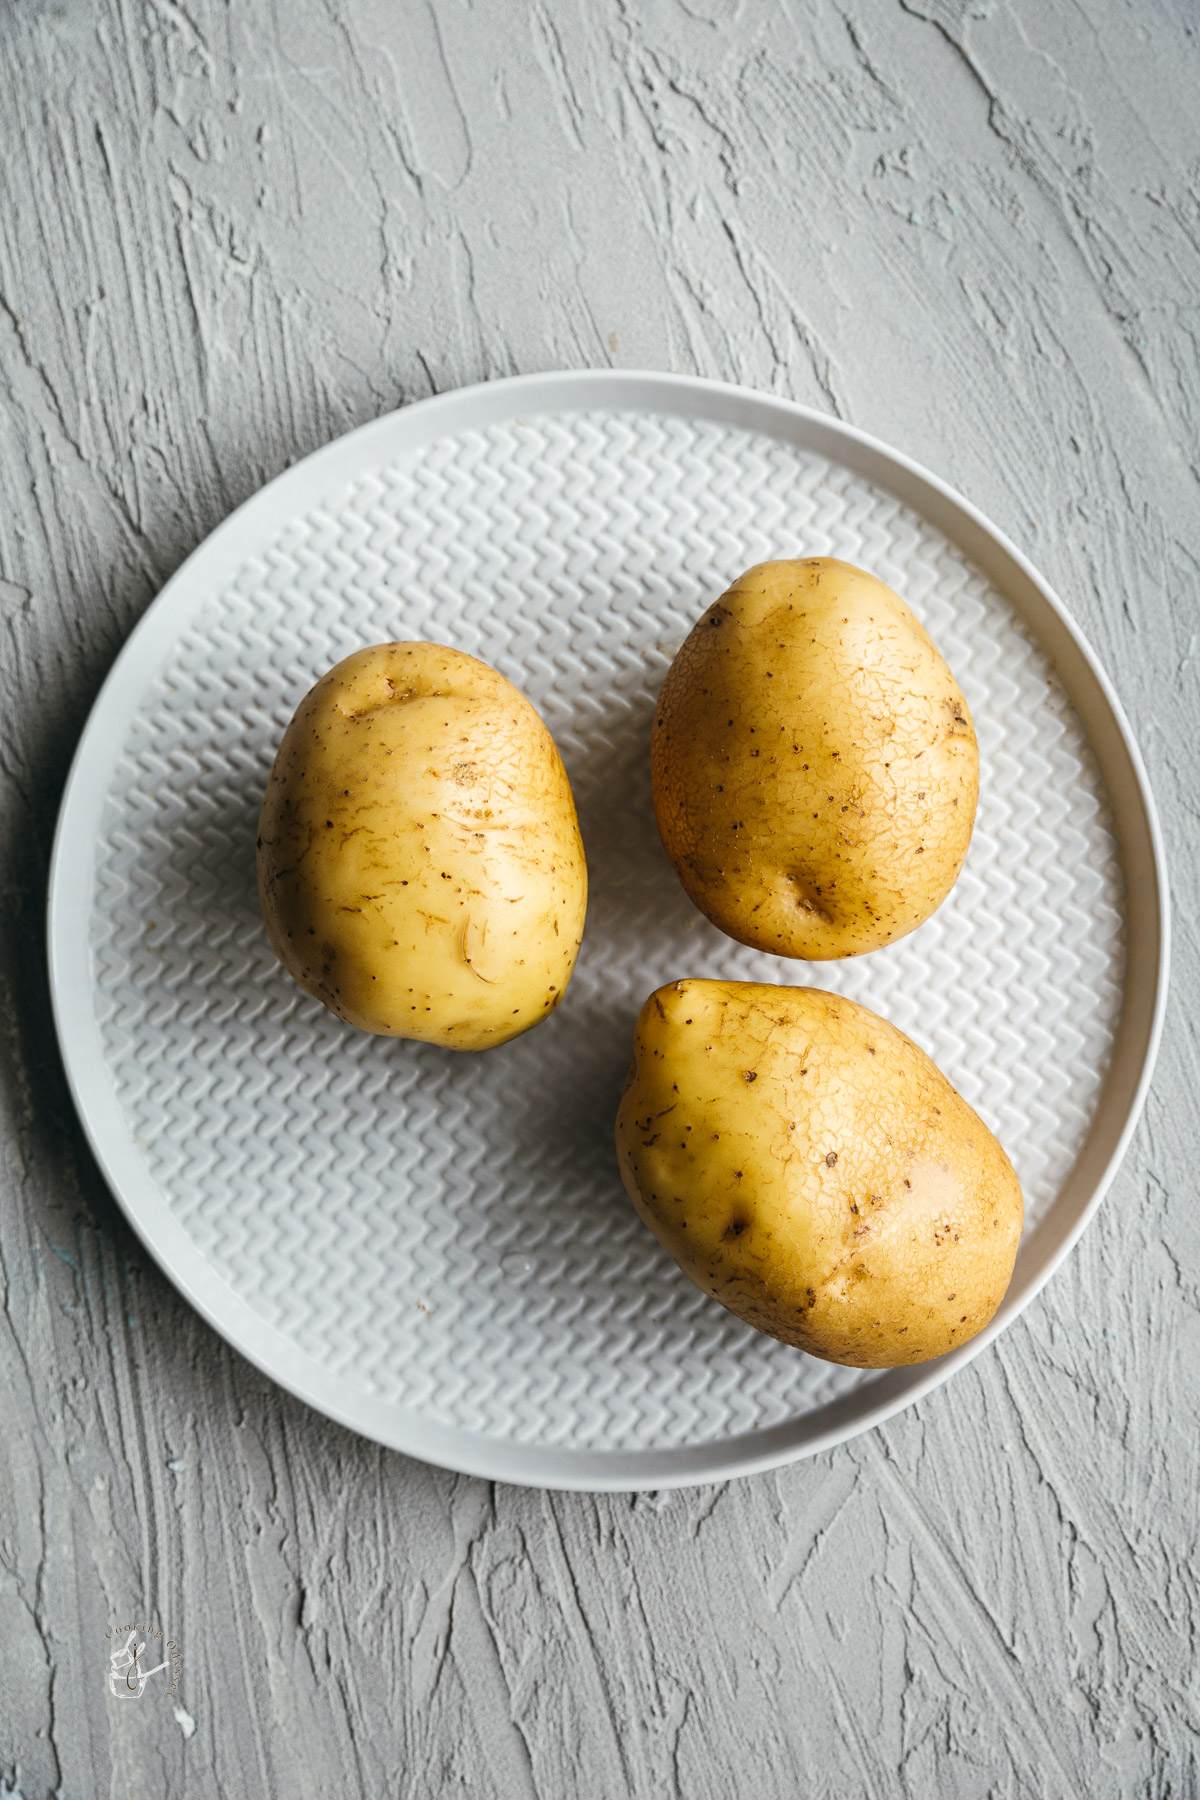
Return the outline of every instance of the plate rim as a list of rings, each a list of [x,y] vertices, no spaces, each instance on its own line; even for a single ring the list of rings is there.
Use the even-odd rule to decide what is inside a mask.
[[[399,407],[310,452],[248,497],[192,550],[151,602],[117,654],[87,715],[60,800],[48,880],[47,943],[51,1007],[68,1085],[91,1152],[133,1232],[178,1291],[235,1350],[287,1391],[337,1422],[385,1446],[459,1473],[547,1489],[625,1492],[685,1487],[768,1470],[826,1450],[881,1423],[939,1386],[996,1339],[1041,1291],[1094,1217],[1125,1155],[1145,1103],[1161,1036],[1169,983],[1170,908],[1165,849],[1145,766],[1110,678],[1059,597],[1019,548],[950,484],[882,440],[815,409],[764,391],[696,376],[603,368],[526,374],[469,384]],[[831,456],[920,511],[1013,603],[1061,678],[1098,762],[1110,804],[1125,881],[1127,964],[1111,1058],[1086,1138],[1046,1215],[1022,1245],[1012,1283],[996,1315],[977,1337],[937,1361],[882,1373],[862,1388],[773,1427],[683,1448],[604,1451],[522,1443],[436,1423],[413,1409],[379,1399],[329,1370],[262,1318],[211,1263],[176,1219],[134,1147],[109,1074],[95,1007],[90,940],[96,832],[114,756],[140,696],[196,609],[248,557],[306,504],[314,504],[363,461],[375,438],[393,454],[454,433],[521,416],[590,409],[672,413],[739,426]]]

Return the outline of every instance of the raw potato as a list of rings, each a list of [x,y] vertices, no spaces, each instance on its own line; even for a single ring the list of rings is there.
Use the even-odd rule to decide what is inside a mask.
[[[301,986],[349,1023],[365,1031],[476,1051],[502,1043],[543,1019],[562,999],[580,947],[586,903],[586,869],[570,785],[551,735],[531,704],[498,672],[467,654],[429,643],[391,643],[355,652],[320,679],[297,708],[276,757],[259,822],[258,864],[261,907],[276,954]]]
[[[1015,1173],[999,1143],[926,1055],[902,1033],[865,1008],[823,990],[686,979],[652,994],[637,1022],[633,1064],[617,1117],[617,1148],[624,1183],[643,1220],[696,1284],[752,1326],[826,1360],[862,1367],[888,1367],[927,1360],[968,1341],[991,1319],[1010,1281],[1023,1219],[1023,1200]]]
[[[910,932],[932,914],[951,889],[966,857],[979,791],[975,732],[964,698],[939,652],[905,603],[878,579],[835,558],[764,562],[745,573],[700,619],[672,663],[661,690],[651,743],[654,803],[662,840],[690,897],[715,925],[745,944],[777,954],[815,961],[874,950]]]

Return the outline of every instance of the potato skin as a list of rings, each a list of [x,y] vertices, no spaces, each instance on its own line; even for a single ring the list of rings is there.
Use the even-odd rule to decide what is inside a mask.
[[[259,894],[268,934],[280,960],[301,986],[349,1023],[365,1031],[478,1051],[504,1042],[543,1019],[562,1000],[582,938],[587,892],[586,868],[570,786],[555,744],[533,706],[498,671],[462,652],[429,643],[389,643],[357,651],[324,675],[301,701],[278,748],[261,813],[258,843]]]
[[[898,1030],[861,1005],[816,989],[685,979],[660,989],[648,1000],[637,1021],[633,1062],[615,1126],[624,1186],[645,1223],[696,1284],[748,1323],[819,1358],[859,1367],[892,1367],[931,1359],[969,1340],[991,1319],[1010,1281],[1023,1221],[1023,1199],[1014,1170],[999,1143],[923,1051]]]
[[[674,659],[661,689],[652,736],[652,782],[659,833],[688,895],[715,925],[746,945],[780,955],[819,961],[870,951],[898,939],[926,920],[954,886],[968,848],[978,797],[978,751],[969,709],[944,660],[904,601],[874,577],[834,558],[764,562],[750,569],[703,615]]]

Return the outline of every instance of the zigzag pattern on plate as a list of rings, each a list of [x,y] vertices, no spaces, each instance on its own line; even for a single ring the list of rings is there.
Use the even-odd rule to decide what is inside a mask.
[[[130,725],[97,847],[93,927],[96,1007],[130,1127],[161,1190],[200,1250],[255,1309],[310,1354],[385,1400],[448,1424],[529,1443],[636,1450],[714,1441],[780,1423],[871,1377],[822,1365],[750,1331],[698,1293],[649,1238],[619,1188],[610,1135],[637,1010],[654,986],[683,974],[822,983],[874,1006],[921,1042],[1000,1136],[1021,1174],[1033,1220],[1053,1201],[1095,1109],[1119,1007],[1123,966],[1120,874],[1100,781],[1070,702],[1008,605],[926,522],[839,466],[756,434],[677,417],[595,412],[544,415],[448,439],[369,472],[290,525],[184,630]],[[275,964],[258,916],[252,859],[257,812],[275,744],[298,698],[325,667],[360,644],[395,637],[442,639],[495,663],[532,697],[558,739],[575,788],[593,883],[587,937],[567,1000],[539,1030],[481,1059],[356,1035],[299,992]],[[979,818],[966,870],[948,902],[920,931],[888,950],[846,965],[808,967],[765,957],[722,938],[687,902],[657,841],[648,788],[648,728],[662,673],[696,615],[748,563],[775,554],[835,554],[871,568],[905,595],[941,645],[975,712],[984,768]]]

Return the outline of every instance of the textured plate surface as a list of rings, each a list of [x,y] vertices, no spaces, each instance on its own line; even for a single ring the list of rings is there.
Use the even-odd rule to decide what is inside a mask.
[[[60,1036],[81,1112],[116,1193],[169,1274],[244,1352],[315,1405],[392,1445],[491,1476],[581,1487],[663,1485],[775,1462],[859,1429],[943,1377],[977,1345],[922,1370],[879,1376],[827,1366],[750,1331],[696,1291],[651,1240],[622,1195],[610,1135],[637,1010],[654,985],[683,974],[825,984],[877,1008],[922,1044],[1005,1143],[1028,1197],[1028,1238],[1000,1324],[1029,1297],[1079,1229],[1132,1125],[1152,1053],[1165,957],[1153,822],[1136,758],[1102,679],[1028,567],[946,490],[866,439],[784,402],[668,377],[529,377],[426,402],[343,439],[264,490],[198,551],[169,585],[126,649],[91,719],[64,804],[52,884],[51,953]],[[388,638],[436,638],[487,659],[528,693],[555,734],[575,788],[592,879],[587,933],[575,979],[559,1012],[523,1039],[479,1058],[353,1033],[298,990],[274,962],[256,908],[253,850],[257,812],[275,745],[298,699],[325,667],[360,645]],[[650,805],[647,731],[666,664],[698,614],[744,566],[770,555],[833,554],[868,567],[909,600],[956,672],[977,721],[983,771],[978,822],[964,875],[938,915],[897,946],[844,965],[786,963],[734,945],[699,918],[660,849]]]

